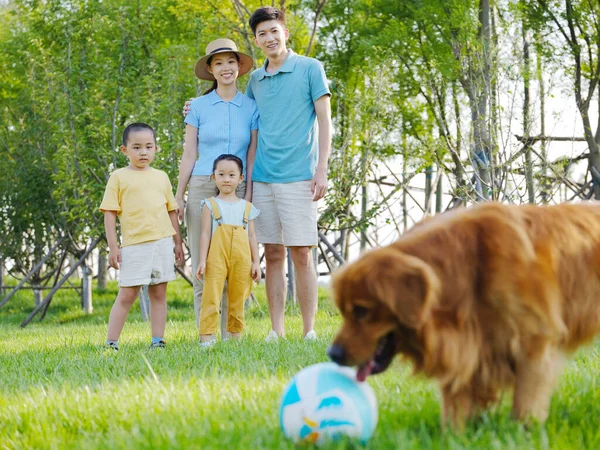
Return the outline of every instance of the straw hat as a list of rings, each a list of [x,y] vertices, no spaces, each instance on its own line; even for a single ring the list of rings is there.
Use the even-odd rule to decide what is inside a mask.
[[[206,55],[198,60],[195,66],[195,73],[198,78],[205,80],[213,81],[216,79],[208,70],[207,62],[209,58],[217,54],[222,53],[232,52],[238,55],[240,64],[240,67],[238,77],[242,76],[251,70],[254,64],[252,57],[244,53],[238,51],[236,44],[231,39],[222,38],[211,41],[206,47]]]

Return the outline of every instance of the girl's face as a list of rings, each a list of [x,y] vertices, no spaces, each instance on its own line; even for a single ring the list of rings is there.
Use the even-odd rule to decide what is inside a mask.
[[[213,177],[219,190],[219,192],[224,194],[235,193],[236,188],[243,181],[243,176],[237,163],[233,161],[223,160],[219,161],[213,174]]]
[[[211,60],[208,70],[215,78],[219,85],[229,85],[236,82],[239,73],[240,65],[234,52],[227,52],[214,55]]]

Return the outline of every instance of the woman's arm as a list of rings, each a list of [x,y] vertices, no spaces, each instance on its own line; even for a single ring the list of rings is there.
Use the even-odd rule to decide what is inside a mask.
[[[199,261],[196,273],[196,277],[199,281],[204,274],[206,268],[206,264],[212,232],[212,214],[206,203],[202,210],[202,218],[201,233],[199,249]]]
[[[198,151],[198,129],[187,123],[186,127],[184,149],[183,155],[180,164],[177,190],[175,198],[178,204],[178,217],[181,222],[183,220],[184,206],[184,195],[192,172],[197,159]]]
[[[179,268],[183,264],[184,260],[183,244],[180,232],[180,227],[179,223],[177,219],[177,211],[173,210],[174,211],[169,211],[169,217],[171,221],[173,227],[176,233],[173,237],[175,246],[174,250],[175,258],[175,263]]]
[[[253,168],[256,156],[258,130],[251,130],[251,135],[250,142],[248,147],[246,165],[246,193],[244,199],[249,202],[251,202],[253,189],[252,184],[252,178]]]

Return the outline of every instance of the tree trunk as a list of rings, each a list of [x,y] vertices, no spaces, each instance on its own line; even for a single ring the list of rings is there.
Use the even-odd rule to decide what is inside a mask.
[[[531,131],[530,108],[530,63],[529,46],[528,33],[524,21],[522,25],[523,51],[523,71],[524,83],[523,112],[523,135],[525,139],[529,136]],[[531,145],[526,139],[525,157],[525,165],[526,185],[529,203],[535,204],[535,191],[533,175],[533,169],[531,151]]]
[[[100,249],[98,255],[98,266],[97,285],[98,290],[105,290],[107,286],[107,257],[106,253],[104,249]]]

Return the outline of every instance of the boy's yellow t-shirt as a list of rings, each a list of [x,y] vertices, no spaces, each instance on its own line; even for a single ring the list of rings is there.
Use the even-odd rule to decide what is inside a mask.
[[[123,247],[144,242],[152,241],[171,236],[176,233],[172,225],[168,212],[178,209],[169,178],[165,172],[152,168],[140,171],[127,168],[122,168],[113,172],[109,179],[100,208],[101,211],[116,211],[121,225],[121,246]]]

